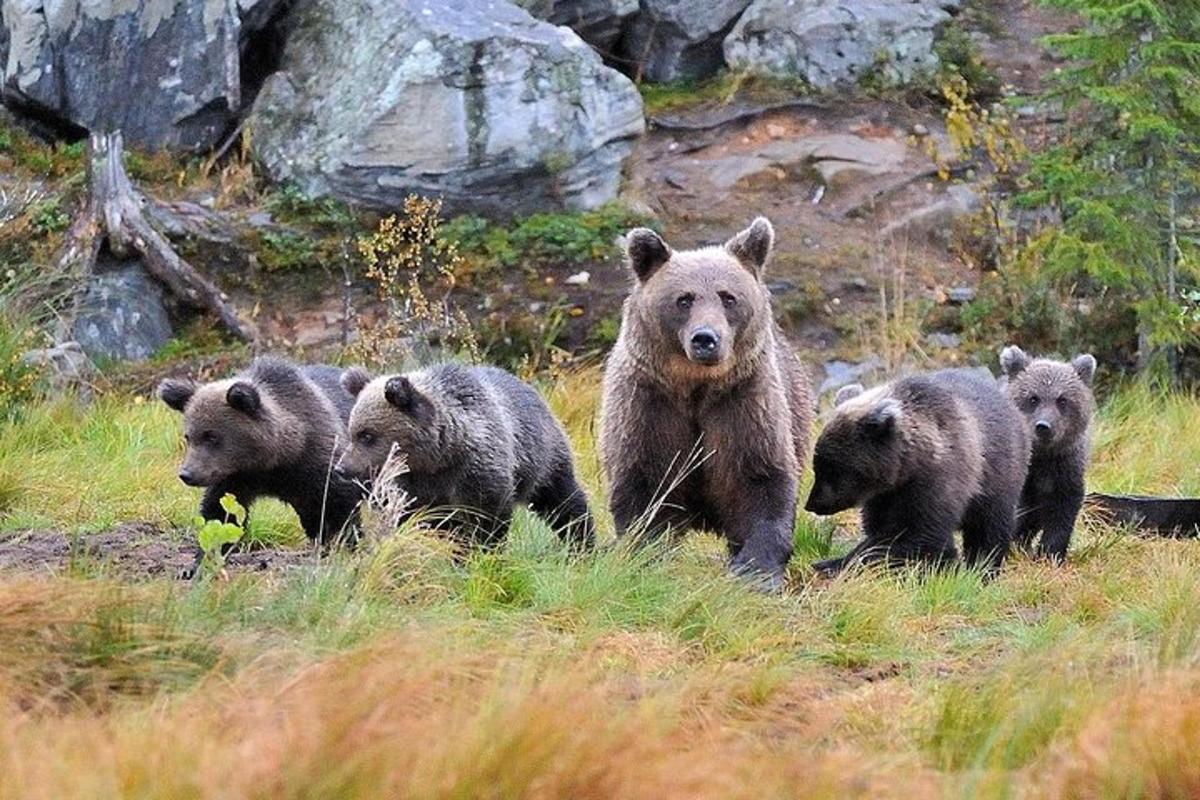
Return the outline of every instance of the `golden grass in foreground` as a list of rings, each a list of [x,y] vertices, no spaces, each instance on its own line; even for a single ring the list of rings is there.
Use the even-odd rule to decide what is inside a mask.
[[[994,582],[969,571],[860,573],[820,582],[798,557],[787,596],[764,598],[725,576],[719,541],[694,535],[681,548],[644,552],[607,549],[586,558],[571,558],[542,524],[522,513],[504,550],[457,562],[441,541],[415,530],[293,571],[187,585],[162,581],[132,586],[95,578],[0,576],[0,797],[751,797],[1196,797],[1200,786],[1200,542],[1140,539],[1085,518],[1065,569],[1017,556]],[[0,526],[12,529],[29,520],[99,528],[130,516],[173,523],[190,515],[195,495],[174,481],[178,420],[161,408],[111,400],[89,412],[61,407],[36,408],[1,435],[0,498],[8,496]],[[1135,387],[1105,405],[1092,486],[1114,490],[1195,491],[1200,402],[1184,397],[1159,398]],[[591,424],[596,396],[595,375],[570,376],[549,395],[571,430],[585,482],[601,497]],[[798,527],[798,543],[815,553],[829,544],[807,519]],[[854,534],[846,530],[833,545],[845,548]]]

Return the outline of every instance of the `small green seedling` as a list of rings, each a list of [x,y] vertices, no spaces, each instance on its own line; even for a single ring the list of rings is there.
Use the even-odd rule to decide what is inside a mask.
[[[224,494],[219,503],[226,514],[225,521],[205,520],[199,516],[195,518],[198,542],[203,553],[202,568],[220,573],[225,567],[224,547],[239,542],[245,533],[246,510],[232,494]]]

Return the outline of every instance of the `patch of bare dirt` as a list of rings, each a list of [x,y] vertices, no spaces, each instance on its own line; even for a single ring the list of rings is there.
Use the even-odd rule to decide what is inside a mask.
[[[0,534],[0,571],[46,572],[59,573],[74,569],[99,571],[125,580],[174,579],[194,564],[196,550],[194,544],[148,523],[132,521],[105,532],[74,535],[58,530],[31,531]],[[303,550],[260,548],[231,554],[226,558],[229,572],[253,572],[286,569],[311,558],[311,554]]]

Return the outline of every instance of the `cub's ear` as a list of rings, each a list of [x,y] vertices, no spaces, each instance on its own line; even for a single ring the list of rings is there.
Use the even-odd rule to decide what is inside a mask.
[[[186,405],[196,391],[196,384],[190,380],[174,379],[165,379],[159,385],[157,391],[158,397],[167,405],[176,411],[183,412]]]
[[[646,282],[671,256],[671,249],[657,233],[647,228],[637,228],[628,233],[626,239],[626,250],[629,266],[640,282]]]
[[[902,414],[900,402],[894,398],[886,398],[879,403],[864,419],[863,423],[868,435],[877,440],[881,440],[891,435],[895,428]]]
[[[775,235],[773,227],[767,218],[760,216],[755,219],[748,228],[735,235],[725,243],[725,249],[758,279],[762,278],[768,261],[773,250]]]
[[[352,396],[357,397],[365,386],[369,383],[372,378],[369,372],[361,367],[352,367],[343,371],[340,380],[341,387]]]
[[[261,407],[261,398],[257,389],[250,383],[243,381],[237,381],[230,386],[226,394],[226,400],[229,406],[249,416],[255,416]]]
[[[1003,373],[1010,378],[1014,378],[1027,368],[1031,362],[1030,357],[1016,345],[1011,345],[1004,348],[999,356]]]
[[[396,376],[387,380],[384,389],[384,396],[387,402],[401,411],[408,413],[413,411],[420,399],[420,394],[409,379],[404,376]]]
[[[860,384],[855,383],[844,386],[839,389],[835,396],[834,405],[839,406],[852,399],[861,395],[864,391],[864,387]]]
[[[1091,386],[1093,380],[1097,365],[1096,359],[1090,354],[1083,354],[1075,357],[1070,363],[1085,385]]]

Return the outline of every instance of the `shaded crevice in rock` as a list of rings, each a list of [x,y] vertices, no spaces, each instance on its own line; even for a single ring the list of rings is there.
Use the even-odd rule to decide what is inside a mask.
[[[749,4],[751,0],[641,0],[639,14],[631,21],[619,47],[619,55],[627,63],[634,76],[657,82],[704,78],[717,72],[725,63],[723,42]]]
[[[289,30],[288,13],[295,4],[294,0],[283,0],[279,2],[268,2],[261,0],[242,13],[243,34],[241,38],[239,66],[242,107],[239,111],[243,113],[251,107],[266,79],[280,68]]]
[[[483,62],[486,54],[486,43],[481,41],[473,44],[467,74],[468,80],[464,87],[464,103],[466,112],[467,156],[469,164],[474,167],[483,167],[487,148],[487,102],[485,94],[486,76]]]

